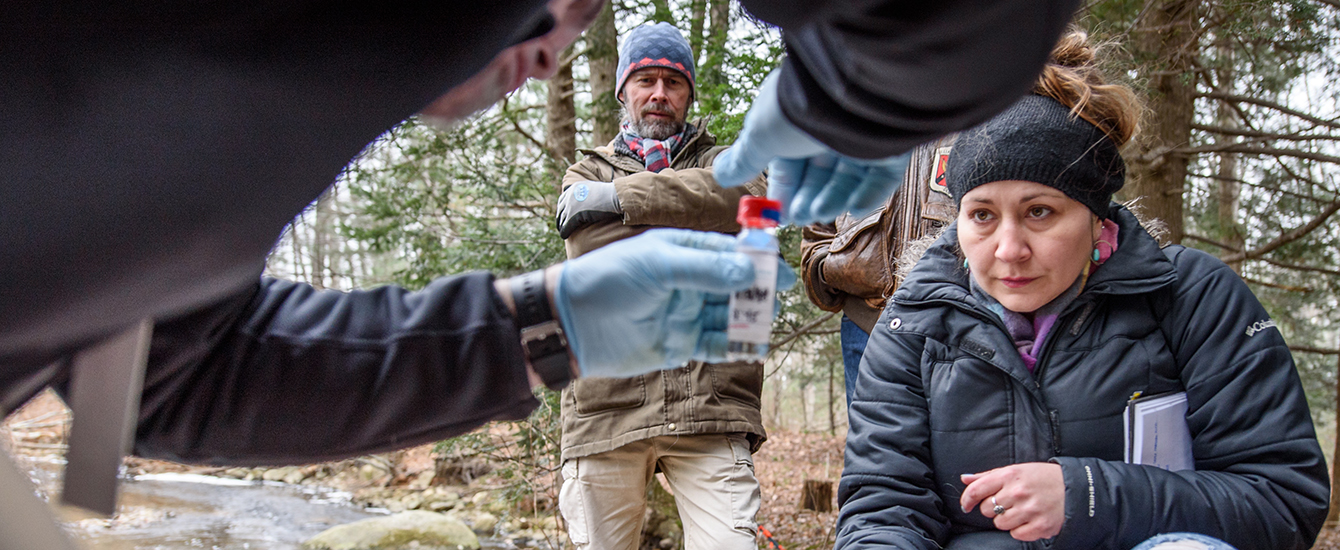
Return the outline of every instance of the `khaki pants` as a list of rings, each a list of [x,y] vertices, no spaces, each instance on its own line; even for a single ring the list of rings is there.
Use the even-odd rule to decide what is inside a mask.
[[[637,550],[645,515],[646,491],[658,463],[672,490],[683,526],[686,550],[756,550],[756,526],[754,517],[760,506],[760,489],[754,471],[748,442],[742,434],[710,434],[687,436],[663,436],[635,442],[605,453],[565,461],[563,465],[563,483],[559,499],[560,510],[568,526],[570,539],[581,550]]]

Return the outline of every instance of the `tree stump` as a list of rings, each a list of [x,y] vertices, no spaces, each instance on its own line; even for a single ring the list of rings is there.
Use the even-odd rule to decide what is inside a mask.
[[[804,510],[811,510],[819,512],[830,512],[833,508],[833,499],[832,482],[827,480],[822,480],[806,479],[803,483],[800,508]]]

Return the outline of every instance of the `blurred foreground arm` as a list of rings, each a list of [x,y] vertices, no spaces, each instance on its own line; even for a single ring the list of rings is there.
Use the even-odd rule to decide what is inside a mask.
[[[782,202],[783,222],[799,225],[831,221],[844,212],[852,212],[854,216],[863,216],[883,204],[902,183],[910,153],[877,159],[861,159],[840,155],[790,122],[781,110],[777,93],[778,71],[764,81],[754,105],[746,116],[743,130],[734,145],[718,157],[714,170],[717,181],[727,187],[741,184],[768,168],[768,196]]]
[[[499,280],[483,271],[440,278],[414,293],[395,286],[349,292],[313,289],[310,285],[267,278],[224,301],[156,324],[144,388],[135,453],[141,456],[217,464],[282,464],[307,463],[396,449],[456,436],[491,420],[523,418],[537,406],[520,338],[512,285],[525,276]],[[752,263],[734,250],[735,239],[721,234],[664,229],[627,239],[548,269],[544,289],[582,376],[625,377],[678,366],[691,359],[720,362],[725,356],[728,294],[753,282]],[[779,289],[793,285],[796,276],[783,262],[779,270]]]
[[[769,196],[783,200],[783,216],[799,226],[814,221],[831,221],[844,209],[837,205],[846,199],[854,216],[872,209],[899,185],[885,176],[901,172],[906,163],[894,160],[919,144],[983,122],[1026,94],[1079,3],[1075,0],[948,0],[935,5],[887,1],[798,0],[793,2],[742,0],[744,7],[759,18],[782,28],[788,55],[752,107],[731,158],[718,159],[716,177],[723,186],[736,185],[769,166],[774,158],[791,161],[770,167],[771,176]]]

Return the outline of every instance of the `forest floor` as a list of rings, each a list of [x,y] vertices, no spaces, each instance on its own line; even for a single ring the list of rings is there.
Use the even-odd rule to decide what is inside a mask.
[[[819,550],[831,548],[834,542],[836,518],[835,501],[828,502],[835,509],[824,512],[805,510],[800,507],[803,483],[808,480],[830,483],[834,494],[842,468],[843,434],[809,433],[776,430],[769,433],[769,440],[755,457],[755,469],[762,488],[762,504],[756,520],[784,550]],[[352,492],[355,502],[397,511],[416,506],[405,506],[401,500],[424,499],[413,495],[422,492],[440,466],[435,464],[432,446],[425,446],[385,455],[289,469],[284,476],[270,476],[277,470],[205,468],[134,458],[126,459],[131,473],[190,472],[252,478],[278,479],[299,473],[295,479],[298,483],[322,485]],[[0,430],[0,447],[12,453],[30,455],[63,452],[65,434],[68,430],[68,413],[58,399],[45,393],[6,419]],[[467,485],[455,485],[450,489],[470,501],[470,496],[488,492],[492,482],[486,473]],[[1324,529],[1312,550],[1340,550],[1340,529]],[[552,502],[539,499],[532,509],[539,516],[556,515]],[[761,535],[758,548],[776,550]],[[545,521],[551,531],[556,530],[554,520]]]
[[[843,434],[770,431],[768,441],[755,457],[755,469],[761,485],[762,500],[757,522],[772,535],[773,540],[787,550],[815,550],[832,548],[836,518],[835,501],[828,502],[833,510],[822,512],[800,509],[802,486],[806,480],[827,481],[834,492],[842,466]],[[253,479],[279,480],[324,486],[351,492],[354,502],[371,507],[386,508],[393,512],[411,508],[428,508],[424,498],[413,496],[429,486],[441,484],[431,478],[441,471],[441,461],[436,459],[432,444],[393,453],[301,467],[247,469],[192,466],[131,457],[126,459],[129,474],[184,472]],[[17,455],[39,456],[63,453],[71,415],[58,398],[48,391],[5,419],[0,429],[0,448]],[[461,508],[470,506],[471,497],[497,489],[497,480],[489,478],[487,465],[474,474],[462,474],[469,482],[454,481],[447,487],[432,487],[460,495]],[[536,511],[538,516],[557,515],[551,499],[542,496],[525,512]],[[493,508],[494,516],[522,516]],[[762,535],[758,547],[772,550]],[[544,521],[553,535],[555,520]],[[515,528],[500,523],[499,532]],[[541,530],[538,522],[532,522],[531,530]]]

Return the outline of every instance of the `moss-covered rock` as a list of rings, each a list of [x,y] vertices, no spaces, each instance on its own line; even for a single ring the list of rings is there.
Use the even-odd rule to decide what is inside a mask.
[[[304,543],[304,547],[310,550],[409,550],[476,550],[480,548],[479,540],[473,531],[465,524],[441,514],[424,511],[410,511],[389,516],[364,520],[331,528],[313,537]]]

